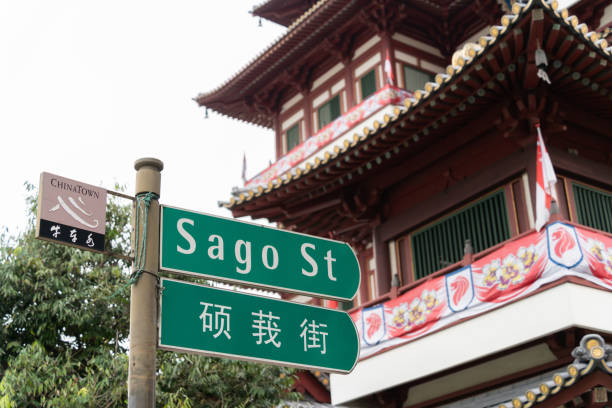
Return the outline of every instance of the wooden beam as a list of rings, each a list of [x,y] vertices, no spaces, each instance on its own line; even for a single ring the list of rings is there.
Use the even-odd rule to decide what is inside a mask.
[[[531,18],[528,41],[527,44],[527,65],[523,79],[523,88],[530,90],[536,88],[539,82],[539,78],[537,76],[537,72],[538,68],[535,64],[535,51],[543,44],[544,16],[543,10],[539,8],[531,10]]]
[[[315,222],[313,223],[309,223],[309,228],[301,228],[301,225],[298,230],[304,232],[308,234],[312,234],[322,236],[329,236],[328,233],[332,231],[335,225],[342,221],[342,217],[338,216],[337,211],[329,211],[328,213],[323,215],[320,217],[313,217]]]
[[[582,73],[582,71],[594,62],[597,56],[596,52],[590,51],[578,61],[574,67],[574,70]]]
[[[512,32],[514,43],[514,55],[519,56],[517,55],[521,55],[524,49],[525,44],[524,35],[522,28],[517,28],[512,31]]]
[[[455,203],[467,200],[477,191],[482,191],[483,187],[499,184],[511,174],[523,172],[527,164],[533,163],[535,168],[535,160],[530,159],[535,156],[535,146],[524,151],[516,152],[498,161],[483,172],[478,173],[462,182],[448,188],[444,193],[444,199],[440,199],[441,196],[435,196],[424,200],[409,211],[390,216],[377,230],[381,241],[389,240],[412,228],[424,219],[428,219],[447,210],[450,202]]]
[[[497,73],[503,71],[496,58],[493,52],[488,52],[490,53],[487,53],[485,58],[488,65],[492,68],[492,72]]]
[[[585,44],[581,43],[580,42],[577,46],[573,47],[571,51],[565,59],[564,62],[566,65],[571,66],[585,51]]]
[[[563,79],[568,77],[571,76],[571,68],[565,65],[563,65],[558,69],[548,73],[551,80],[551,82],[557,84],[558,87],[558,85]]]
[[[561,25],[557,23],[553,24],[552,28],[548,31],[548,35],[543,46],[545,50],[547,55],[552,55],[557,41],[559,37]]]
[[[369,221],[362,221],[357,223],[342,227],[333,231],[335,235],[340,235],[345,234],[345,233],[354,231],[355,229],[359,229],[365,226],[369,226]]]
[[[484,113],[475,121],[473,121],[468,125],[456,130],[452,136],[447,138],[443,144],[438,141],[437,146],[419,154],[415,157],[403,161],[400,165],[390,168],[377,176],[377,181],[370,186],[377,189],[383,190],[405,178],[415,171],[420,169],[427,164],[448,153],[493,127],[495,120],[499,118],[500,110],[500,106],[494,106]]]
[[[482,64],[476,64],[474,68],[474,72],[485,82],[489,81],[491,78],[491,74],[486,70]]]
[[[512,58],[511,51],[507,44],[503,41],[499,44],[499,48],[504,62],[505,67],[506,66],[510,63]]]
[[[326,201],[320,202],[314,205],[310,204],[304,205],[298,207],[284,208],[282,210],[285,215],[288,219],[297,218],[317,212],[332,207],[340,205],[341,201],[339,198],[334,198]]]
[[[562,60],[570,49],[572,48],[575,38],[571,35],[567,35],[563,40],[556,53],[556,57]]]
[[[592,114],[582,109],[576,104],[570,105],[561,101],[561,109],[566,120],[579,126],[583,127],[596,133],[601,136],[610,136],[610,130],[612,126],[611,121]]]
[[[607,61],[602,59],[598,59],[595,64],[594,64],[585,71],[584,76],[591,78],[593,78],[599,73],[607,67]]]
[[[604,70],[592,78],[593,81],[599,83],[600,85],[604,85],[605,84],[612,79],[612,67],[608,66],[606,66]]]
[[[232,216],[237,217],[250,216],[254,218],[273,218],[277,215],[282,214],[282,209],[278,205],[273,207],[269,207],[256,209],[245,209],[244,207],[240,208],[232,209]]]

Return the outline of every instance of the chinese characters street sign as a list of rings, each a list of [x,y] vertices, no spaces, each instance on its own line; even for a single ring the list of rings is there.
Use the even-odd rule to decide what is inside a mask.
[[[347,243],[297,233],[171,207],[163,206],[161,210],[160,269],[173,272],[280,290],[341,300],[351,300],[357,292],[360,281],[359,263],[352,248]]]
[[[40,178],[38,209],[37,218],[36,237],[43,239],[66,244],[90,250],[99,251],[104,251],[106,208],[106,193],[105,189],[44,172]]]
[[[310,369],[320,369],[332,372],[349,373],[356,363],[359,352],[359,340],[353,321],[346,312],[263,297],[162,278],[161,283],[159,333],[159,347],[166,350],[187,352]]]

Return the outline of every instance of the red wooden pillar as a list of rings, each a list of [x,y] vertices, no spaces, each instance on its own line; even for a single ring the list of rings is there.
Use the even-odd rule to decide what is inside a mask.
[[[311,89],[307,88],[301,91],[304,98],[304,115],[305,131],[304,140],[310,138],[313,134],[313,129],[314,123],[313,125],[312,108],[312,102],[311,97],[310,90]]]
[[[280,160],[278,159],[283,155],[282,146],[282,141],[283,135],[281,131],[280,123],[279,122],[279,118],[280,114],[275,114],[273,118],[273,127],[276,137],[275,136],[276,146],[276,160]]]
[[[376,267],[375,271],[377,284],[377,292],[374,296],[378,297],[390,290],[391,286],[391,279],[389,262],[388,251],[386,245],[381,236],[379,227],[375,226],[373,229],[373,237],[372,241]]]
[[[353,69],[350,58],[346,58],[344,62],[345,66],[345,74],[346,88],[347,104],[346,111],[350,110],[352,107],[356,105],[355,93],[355,89]]]
[[[395,86],[397,86],[397,79],[389,78],[387,71],[384,68],[386,63],[386,59],[388,58],[391,66],[391,70],[393,77],[397,78],[397,74],[395,71],[395,61],[391,38],[391,33],[387,31],[384,31],[380,33],[382,39],[381,44],[382,55],[383,65],[383,81],[385,85],[391,83]]]

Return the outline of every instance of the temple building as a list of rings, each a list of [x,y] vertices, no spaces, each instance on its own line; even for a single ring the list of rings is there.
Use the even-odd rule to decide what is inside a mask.
[[[349,375],[303,371],[296,387],[324,406],[417,408],[436,407],[612,407],[612,109],[612,0],[581,0],[561,9],[556,0],[269,0],[253,9],[253,14],[287,27],[286,32],[222,85],[195,98],[198,104],[228,117],[272,129],[276,156],[274,163],[249,179],[221,204],[235,216],[265,219],[289,230],[348,242],[357,253],[361,270],[361,287],[352,302],[339,304],[303,296],[284,296],[293,300],[346,309],[351,314],[361,338],[360,361]],[[552,214],[543,229],[536,229],[537,138],[540,130],[557,177]]]

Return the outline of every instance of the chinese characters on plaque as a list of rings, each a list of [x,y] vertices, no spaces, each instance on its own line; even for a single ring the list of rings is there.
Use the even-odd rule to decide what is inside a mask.
[[[292,302],[281,299],[247,293],[237,290],[229,290],[166,278],[160,278],[160,305],[159,348],[173,351],[184,351],[222,358],[233,358],[307,369],[323,369],[330,372],[348,373],[355,367],[359,351],[359,339],[353,322],[348,313],[315,305]]]
[[[43,172],[40,179],[36,237],[96,251],[104,251],[106,206],[106,190],[102,188]]]
[[[260,309],[255,312],[251,312],[252,324],[251,326],[253,339],[256,345],[264,345],[271,344],[272,347],[280,348],[282,344],[276,337],[281,333],[283,324],[296,324],[296,322],[287,323],[280,321],[280,317],[275,315],[271,312],[265,312]],[[231,319],[231,307],[229,306],[200,302],[204,309],[198,318],[202,320],[202,333],[210,333],[214,339],[224,335],[228,340],[232,338],[230,325]],[[301,331],[299,336],[303,342],[303,346],[305,353],[311,349],[317,349],[322,354],[326,354],[326,350],[327,324],[304,318],[299,325]]]

